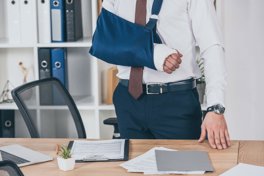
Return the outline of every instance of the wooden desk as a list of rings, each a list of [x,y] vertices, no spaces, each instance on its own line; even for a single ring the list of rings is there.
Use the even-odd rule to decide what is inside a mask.
[[[220,151],[211,149],[209,148],[207,143],[199,144],[195,141],[166,140],[130,140],[130,159],[135,157],[147,151],[152,148],[157,146],[161,146],[173,149],[182,150],[195,150],[208,151],[214,167],[216,172],[204,174],[210,176],[215,176],[220,174],[234,166],[239,162],[241,162],[259,165],[264,165],[264,142],[248,141],[241,141],[243,142],[236,141],[232,142],[232,147],[228,148],[230,149]],[[23,167],[22,170],[25,176],[85,176],[89,175],[94,176],[101,176],[105,175],[112,176],[135,176],[144,175],[141,173],[127,173],[127,171],[119,166],[122,162],[101,162],[79,163],[76,164],[76,168],[72,171],[65,172],[58,169],[57,162],[55,158],[52,162],[50,162],[39,164]],[[69,140],[67,139],[0,139],[0,146],[11,144],[19,144],[52,156],[55,157],[56,144],[67,144]]]

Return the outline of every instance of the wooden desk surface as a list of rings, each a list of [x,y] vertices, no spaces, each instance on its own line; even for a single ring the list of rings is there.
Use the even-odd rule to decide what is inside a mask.
[[[264,166],[264,142],[250,141],[233,141],[232,145],[229,149],[220,151],[218,150],[210,149],[207,143],[200,144],[196,141],[172,140],[130,140],[130,159],[131,159],[145,152],[154,147],[161,146],[173,149],[182,150],[199,150],[208,152],[216,172],[204,174],[210,176],[215,176],[220,174],[234,166],[239,162],[254,164]],[[22,170],[25,176],[88,176],[86,175],[97,176],[107,175],[110,176],[135,176],[144,175],[141,173],[129,173],[124,169],[119,166],[122,162],[99,162],[81,163],[77,163],[75,169],[72,171],[65,172],[58,169],[57,162],[55,158],[52,162],[50,162],[39,164],[23,167]],[[55,152],[57,144],[64,145],[68,143],[69,139],[0,139],[0,146],[16,143],[30,148],[37,151],[56,157]]]

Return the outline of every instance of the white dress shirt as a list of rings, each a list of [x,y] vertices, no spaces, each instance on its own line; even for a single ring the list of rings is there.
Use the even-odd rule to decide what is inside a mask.
[[[211,0],[163,0],[163,4],[159,16],[158,14],[157,31],[164,44],[155,44],[154,49],[154,63],[157,70],[153,70],[146,67],[144,68],[143,79],[143,83],[163,83],[172,82],[189,79],[190,78],[197,78],[201,77],[201,73],[196,61],[196,51],[195,46],[198,45],[200,49],[201,57],[204,58],[204,63],[206,82],[207,106],[218,104],[224,105],[224,93],[226,85],[226,73],[224,61],[224,53],[222,36],[215,10]],[[136,0],[104,0],[103,5],[104,8],[129,21],[134,22],[135,16]],[[176,49],[183,55],[181,64],[179,68],[171,74],[168,74],[163,71],[163,65],[166,58],[171,54],[177,52]],[[118,66],[118,72],[117,76],[122,79],[129,79],[130,71],[130,67],[122,66]],[[150,16],[153,0],[147,0],[147,22]]]

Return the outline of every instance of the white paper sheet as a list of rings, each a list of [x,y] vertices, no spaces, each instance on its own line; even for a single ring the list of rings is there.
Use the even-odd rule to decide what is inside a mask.
[[[125,140],[114,140],[94,141],[87,141],[75,140],[72,147],[71,152],[72,157],[76,159],[77,160],[93,160],[122,159],[124,156],[124,154]]]
[[[264,174],[264,167],[252,165],[248,164],[240,163],[239,164],[231,169],[220,175],[221,176],[263,176]]]
[[[128,172],[142,172],[145,174],[203,174],[206,172],[202,171],[182,172],[178,171],[168,172],[158,171],[157,168],[155,154],[155,150],[160,150],[177,151],[175,150],[174,150],[162,147],[155,147],[143,154],[131,160],[121,164],[120,166],[126,169],[127,169]]]

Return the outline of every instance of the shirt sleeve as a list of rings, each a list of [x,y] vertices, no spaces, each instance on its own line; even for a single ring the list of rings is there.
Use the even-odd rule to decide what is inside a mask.
[[[207,107],[217,104],[225,105],[224,100],[226,84],[226,75],[227,77],[224,59],[224,47],[222,34],[221,30],[213,3],[211,0],[189,0],[189,13],[192,27],[194,36],[197,44],[200,48],[201,56],[204,60],[204,68],[206,83]]]
[[[113,13],[115,12],[115,1],[117,0],[104,0],[102,6],[104,8],[109,11]]]
[[[205,50],[214,45],[219,45],[223,47],[223,38],[220,26],[219,25],[218,20],[214,6],[212,0],[189,0],[189,14],[193,31],[195,38],[197,44],[199,45],[201,53],[203,53]]]
[[[226,80],[227,76],[225,64],[224,59],[224,52],[223,48],[219,45],[215,45],[205,50],[201,56],[204,60],[204,68],[206,83],[207,106],[208,107],[218,104],[225,106],[225,98]]]

